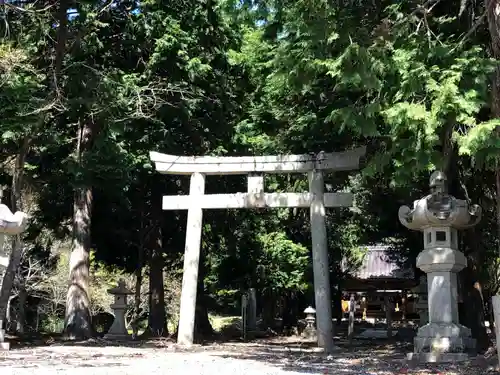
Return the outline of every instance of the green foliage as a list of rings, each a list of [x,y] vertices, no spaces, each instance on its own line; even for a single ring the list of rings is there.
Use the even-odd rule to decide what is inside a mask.
[[[500,155],[500,139],[498,135],[498,128],[500,125],[499,119],[491,119],[475,126],[470,129],[467,134],[459,138],[460,153],[465,155],[472,156],[478,161],[478,164],[485,164],[491,166],[498,166],[498,155]]]
[[[268,289],[278,294],[290,291],[295,291],[304,292],[308,285],[305,279],[305,277],[309,261],[309,249],[288,239],[285,233],[278,232],[271,233],[260,235],[258,239],[262,247],[262,257],[259,263],[261,268],[261,284],[264,290]]]

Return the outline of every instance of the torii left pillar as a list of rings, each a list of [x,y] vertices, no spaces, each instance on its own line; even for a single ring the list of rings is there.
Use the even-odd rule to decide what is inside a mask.
[[[188,211],[185,248],[181,299],[180,304],[178,335],[177,342],[182,345],[192,345],[194,338],[195,319],[188,319],[187,317],[195,317],[199,263],[200,259],[200,252],[203,214],[201,200],[203,198],[205,187],[205,176],[200,173],[194,173],[191,175],[190,188],[190,194],[191,204]]]
[[[310,220],[312,244],[312,252],[313,272],[315,299],[316,311],[322,311],[317,316],[317,331],[318,345],[330,353],[334,349],[333,336],[333,331],[329,269],[328,248],[326,222],[326,211],[324,201],[324,184],[323,173],[320,171],[311,171],[309,174],[309,187],[310,191],[313,195],[310,208]]]

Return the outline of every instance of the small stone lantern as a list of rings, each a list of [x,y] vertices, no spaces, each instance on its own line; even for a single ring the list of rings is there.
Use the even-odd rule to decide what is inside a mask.
[[[124,279],[120,279],[117,287],[107,290],[108,293],[114,296],[114,303],[110,305],[111,308],[115,317],[113,323],[108,332],[104,337],[107,339],[126,339],[130,337],[126,328],[125,319],[125,314],[127,307],[127,295],[134,293],[126,288]]]
[[[431,193],[413,203],[413,210],[406,206],[400,207],[398,214],[400,222],[409,229],[422,231],[425,249],[417,256],[416,265],[427,274],[429,322],[418,329],[418,333],[414,341],[414,353],[409,354],[409,358],[424,362],[454,362],[468,359],[467,351],[475,348],[475,341],[471,337],[470,329],[460,324],[458,314],[458,290],[457,273],[467,266],[467,260],[463,253],[458,250],[458,230],[473,227],[481,220],[481,208],[477,205],[469,205],[467,201],[457,199],[447,193],[447,177],[442,171],[435,171],[430,178]]]
[[[309,306],[303,311],[306,315],[305,319],[306,323],[306,327],[303,334],[306,338],[313,340],[314,339],[315,341],[316,337],[315,321],[316,319],[316,311],[313,307]]]

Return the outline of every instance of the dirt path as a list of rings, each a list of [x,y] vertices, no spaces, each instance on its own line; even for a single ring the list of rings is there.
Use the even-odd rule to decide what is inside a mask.
[[[57,374],[78,375],[82,374],[133,375],[149,374],[154,375],[237,375],[241,374],[256,375],[274,374],[279,375],[320,374],[343,375],[383,375],[406,374],[476,375],[488,373],[487,364],[460,364],[433,366],[408,369],[405,363],[403,349],[389,345],[381,346],[361,344],[352,350],[341,348],[333,356],[325,356],[312,349],[307,349],[303,345],[290,342],[276,342],[268,341],[264,343],[256,343],[221,345],[212,345],[183,350],[178,349],[175,345],[164,343],[160,345],[144,345],[140,347],[129,347],[111,346],[107,343],[101,342],[79,346],[71,346],[60,344],[45,347],[16,349],[6,352],[0,352],[0,375],[48,375]]]

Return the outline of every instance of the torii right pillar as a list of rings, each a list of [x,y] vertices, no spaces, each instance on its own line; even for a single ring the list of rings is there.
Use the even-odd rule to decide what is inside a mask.
[[[458,250],[458,241],[457,230],[473,227],[481,220],[481,208],[477,205],[469,205],[466,201],[457,199],[447,193],[447,178],[443,172],[437,171],[430,176],[431,194],[414,202],[412,211],[408,206],[401,206],[398,213],[400,222],[409,229],[422,231],[424,239],[424,250],[418,255],[416,264],[427,276],[429,323],[419,328],[418,333],[414,341],[414,353],[408,354],[408,359],[420,362],[450,362],[463,361],[469,358],[468,353],[475,349],[475,341],[471,336],[471,332],[469,328],[459,324],[458,306],[457,273],[467,266],[467,260],[463,253]]]

